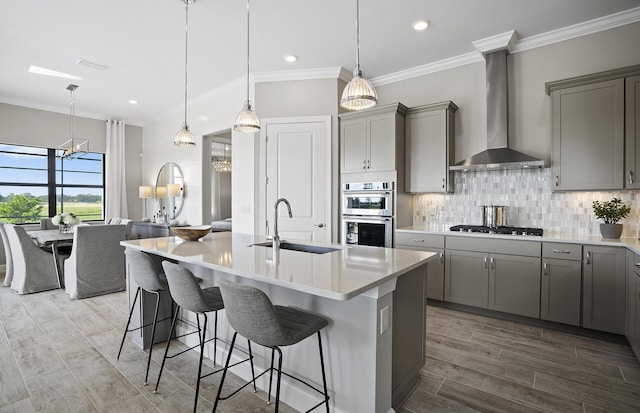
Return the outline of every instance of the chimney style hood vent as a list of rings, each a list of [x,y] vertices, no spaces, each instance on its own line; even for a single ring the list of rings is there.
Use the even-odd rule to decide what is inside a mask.
[[[508,147],[508,101],[506,49],[485,53],[487,80],[487,149],[449,167],[450,170],[482,170],[505,169],[544,168],[544,161],[512,149]]]

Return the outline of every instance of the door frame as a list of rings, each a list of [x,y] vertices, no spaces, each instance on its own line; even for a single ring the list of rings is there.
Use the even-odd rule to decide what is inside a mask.
[[[327,214],[325,225],[329,235],[329,239],[333,239],[334,219],[333,200],[332,179],[333,173],[332,168],[332,132],[331,115],[319,116],[283,117],[261,119],[262,125],[258,142],[259,166],[257,173],[258,191],[258,196],[256,200],[256,209],[258,217],[255,223],[255,233],[261,235],[266,235],[266,224],[268,219],[266,202],[267,194],[266,188],[267,150],[266,142],[268,125],[281,124],[310,123],[324,123],[325,129],[325,166],[326,170],[325,179],[325,214]]]

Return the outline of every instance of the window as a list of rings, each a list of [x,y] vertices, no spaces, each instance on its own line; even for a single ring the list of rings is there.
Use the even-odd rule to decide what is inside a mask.
[[[71,212],[84,221],[103,219],[104,203],[104,155],[99,153],[88,153],[77,159],[70,160],[61,158],[61,150],[14,145],[0,144],[0,221],[16,223],[37,223],[42,218],[49,217],[61,212]]]

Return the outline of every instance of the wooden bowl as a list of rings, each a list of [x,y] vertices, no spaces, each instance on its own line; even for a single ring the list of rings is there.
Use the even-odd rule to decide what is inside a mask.
[[[171,231],[177,236],[182,239],[188,241],[196,241],[205,236],[211,232],[211,225],[201,225],[199,226],[170,227]]]

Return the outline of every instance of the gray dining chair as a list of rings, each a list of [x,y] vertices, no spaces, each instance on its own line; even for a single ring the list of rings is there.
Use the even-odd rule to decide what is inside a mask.
[[[218,310],[223,310],[224,306],[218,286],[202,289],[199,284],[198,280],[190,270],[180,265],[163,260],[162,265],[167,279],[171,296],[177,305],[174,313],[169,337],[173,336],[180,309],[192,312],[196,315],[197,331],[188,334],[198,333],[199,343],[198,345],[170,356],[168,354],[171,340],[168,340],[157,380],[155,392],[158,387],[166,360],[181,354],[198,346],[200,353],[193,411],[196,412],[200,384],[201,379],[222,371],[221,368],[202,376],[202,365],[205,344],[214,340],[214,363],[216,358]],[[215,312],[214,331],[214,336],[207,341],[206,334],[208,320],[207,313]],[[201,326],[200,315],[204,318]],[[251,366],[253,372],[253,362]]]
[[[51,218],[42,218],[40,221],[40,229],[43,230],[47,230],[58,229],[58,226],[54,224],[53,223]]]
[[[9,242],[5,228],[5,223],[0,223],[0,234],[1,240],[3,244],[5,256],[5,275],[3,283],[3,286],[10,287],[13,276],[13,260],[11,251],[11,247]]]
[[[119,244],[125,239],[125,225],[87,225],[76,227],[73,240],[73,245],[70,256],[64,263],[64,270],[65,290],[71,298],[78,299],[125,290],[126,286],[124,247]]]
[[[270,376],[269,382],[268,403],[270,405],[275,351],[278,355],[277,378],[275,400],[275,412],[279,411],[280,390],[281,378],[283,374],[309,387],[323,396],[323,400],[311,408],[307,412],[315,409],[325,404],[327,413],[329,412],[329,402],[320,330],[328,325],[328,321],[324,318],[295,308],[273,305],[268,296],[260,289],[247,285],[233,282],[225,279],[220,279],[219,286],[225,307],[226,316],[231,327],[235,330],[230,347],[213,409],[214,413],[220,401],[230,398],[249,383],[225,397],[221,396],[224,382],[238,333],[250,341],[271,349],[271,366],[252,380],[254,381],[268,372]],[[282,352],[280,347],[293,345],[313,335],[317,334],[319,348],[320,362],[323,384],[323,390],[319,389],[307,382],[282,371]]]
[[[54,289],[60,287],[60,283],[56,269],[56,264],[52,253],[46,251],[35,245],[31,238],[26,232],[24,228],[20,226],[9,224],[4,225],[11,250],[13,269],[13,277],[11,283],[11,288],[21,294],[31,293]]]
[[[131,219],[123,218],[115,217],[117,218],[112,218],[105,221],[105,224],[112,225],[125,225],[125,239],[130,239],[131,233],[133,227],[134,221]]]
[[[127,323],[125,327],[117,357],[118,361],[119,360],[127,333],[135,331],[149,326],[149,324],[138,327],[133,329],[129,329],[133,312],[140,296],[140,306],[142,306],[142,294],[146,293],[155,295],[155,307],[151,338],[148,355],[144,385],[146,386],[148,382],[148,377],[153,347],[155,340],[155,335],[160,299],[160,293],[169,289],[166,277],[164,274],[158,272],[155,265],[149,256],[145,253],[129,249],[125,249],[125,253],[131,279],[138,286],[130,310]]]

